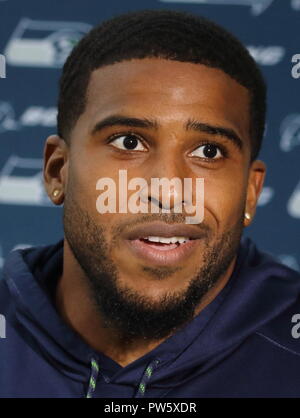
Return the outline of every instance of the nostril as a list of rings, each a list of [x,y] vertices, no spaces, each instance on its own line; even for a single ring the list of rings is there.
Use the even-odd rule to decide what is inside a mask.
[[[161,210],[163,207],[162,203],[155,198],[154,198],[150,196],[148,196],[148,200],[149,202],[153,201],[158,205]]]
[[[163,207],[162,203],[160,203],[162,202],[157,200],[157,199],[150,196],[148,196],[148,200],[149,202],[153,201],[157,202],[155,203],[158,204],[159,208],[162,209]],[[182,202],[182,206],[186,205],[186,203],[183,199]]]

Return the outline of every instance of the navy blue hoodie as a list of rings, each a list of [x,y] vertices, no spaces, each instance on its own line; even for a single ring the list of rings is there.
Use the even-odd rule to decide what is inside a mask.
[[[300,341],[294,315],[300,314],[300,274],[276,262],[271,256],[261,252],[249,239],[242,238],[236,265],[230,280],[214,300],[192,321],[153,350],[124,368],[103,354],[92,349],[60,317],[53,304],[56,282],[62,270],[63,248],[62,240],[55,245],[16,250],[9,254],[4,267],[4,276],[0,283],[0,311],[2,322],[2,334],[0,340],[0,397],[99,397],[103,398],[162,397],[300,397]]]

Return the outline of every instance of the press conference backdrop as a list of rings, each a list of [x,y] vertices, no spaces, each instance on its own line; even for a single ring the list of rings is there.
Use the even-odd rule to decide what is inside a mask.
[[[254,239],[261,249],[273,254],[294,269],[299,270],[300,262],[300,44],[300,0],[101,0],[26,0],[0,0],[0,161],[0,269],[9,251],[13,248],[54,243],[63,236],[62,207],[53,206],[44,191],[42,176],[42,155],[45,138],[56,131],[56,108],[58,89],[58,80],[62,66],[73,45],[93,26],[110,17],[124,12],[142,9],[167,9],[185,10],[208,17],[230,30],[245,44],[261,68],[268,84],[268,102],[269,106],[264,145],[260,157],[267,163],[268,169],[265,185],[253,225],[245,230],[244,234]]]

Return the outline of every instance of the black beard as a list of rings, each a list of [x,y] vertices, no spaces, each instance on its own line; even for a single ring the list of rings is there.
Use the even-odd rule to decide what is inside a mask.
[[[243,215],[238,221],[235,227],[223,234],[213,245],[209,245],[209,233],[205,239],[206,244],[203,257],[204,264],[191,278],[186,289],[177,293],[169,292],[158,300],[154,301],[120,284],[117,267],[109,257],[110,250],[113,246],[114,238],[110,248],[105,238],[104,228],[96,224],[88,213],[84,210],[72,199],[66,196],[63,215],[65,236],[73,254],[85,274],[88,281],[91,294],[91,300],[95,305],[105,326],[111,328],[121,341],[131,341],[142,338],[150,341],[161,340],[171,335],[182,326],[193,319],[196,309],[203,297],[216,283],[226,271],[237,253],[243,228]],[[174,267],[152,268],[145,267],[144,271],[156,276],[158,280],[175,271]],[[161,219],[167,222],[171,219],[184,219],[181,214],[142,215],[145,222]],[[113,236],[117,237],[117,233]]]

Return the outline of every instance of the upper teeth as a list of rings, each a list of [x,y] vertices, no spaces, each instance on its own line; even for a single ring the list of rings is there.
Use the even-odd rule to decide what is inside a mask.
[[[167,244],[179,242],[181,244],[187,241],[189,241],[189,238],[187,237],[170,237],[170,238],[155,236],[149,236],[143,238],[146,239],[150,241],[157,242],[165,243]]]

